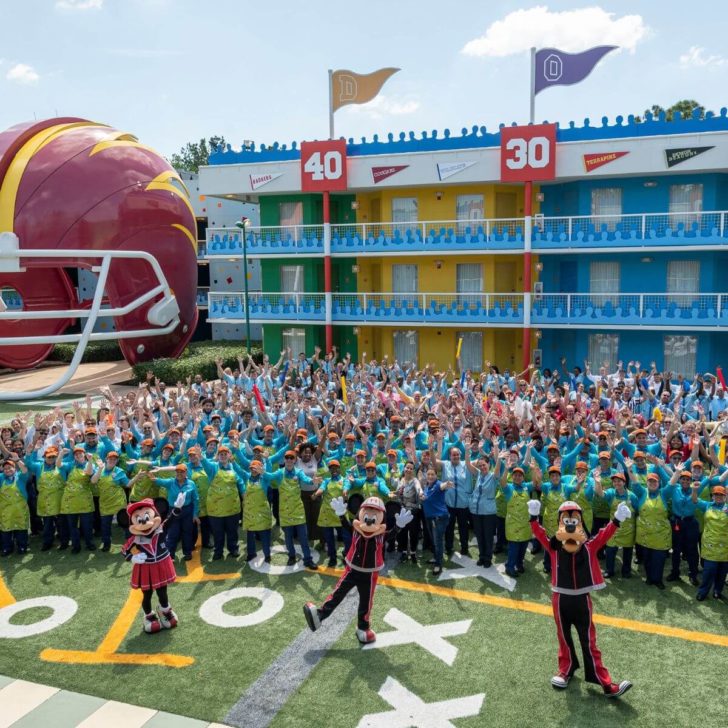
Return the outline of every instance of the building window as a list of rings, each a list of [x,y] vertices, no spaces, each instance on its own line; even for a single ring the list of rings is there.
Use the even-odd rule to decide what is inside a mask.
[[[305,329],[301,328],[289,328],[282,330],[282,344],[284,349],[290,348],[292,356],[294,359],[298,357],[300,353],[306,354]]]
[[[688,378],[692,378],[695,374],[696,370],[697,337],[684,335],[669,335],[664,337],[664,369],[675,374],[681,374]]]
[[[695,213],[700,213],[703,209],[703,184],[680,184],[678,185],[671,185],[669,191],[669,213],[677,213],[671,216],[667,224],[671,229],[675,230],[679,224],[683,224],[687,228],[691,227],[694,222],[700,222],[700,215]]]
[[[469,371],[478,372],[482,370],[483,362],[483,337],[482,332],[472,331],[463,331],[457,333],[457,338],[462,340],[460,355],[461,371],[471,370]]]
[[[667,267],[667,292],[677,294],[694,294],[699,292],[700,265],[699,261],[669,261]],[[689,306],[692,302],[692,296],[678,295],[679,296],[668,296],[668,302],[674,302],[679,305],[684,306]]]
[[[589,337],[589,360],[593,371],[598,371],[599,367],[605,366],[610,374],[616,370],[618,359],[619,337],[617,334],[591,334]]]
[[[478,294],[466,296],[460,295],[457,298],[459,304],[466,303],[471,304],[480,301],[483,290],[483,276],[481,264],[468,264],[456,264],[456,289],[459,294]]]
[[[592,223],[598,231],[605,225],[608,230],[615,230],[616,226],[620,221],[622,213],[622,188],[598,188],[591,191],[591,214],[593,218]]]
[[[402,235],[410,228],[412,223],[418,222],[418,202],[417,198],[411,197],[405,198],[392,198],[392,232],[399,231]]]
[[[418,332],[414,330],[393,331],[393,347],[395,359],[402,365],[411,363],[417,366],[418,356]]]
[[[461,235],[465,234],[466,228],[471,226],[471,231],[475,232],[477,225],[473,226],[473,223],[484,219],[484,199],[483,195],[458,195],[456,199],[456,219],[459,220],[457,233]]]
[[[596,294],[605,293],[614,294],[618,293],[620,289],[620,263],[616,261],[592,261],[590,265],[590,294]],[[596,296],[592,295],[593,305],[602,306],[609,301],[613,305],[617,305],[617,296]]]
[[[284,266],[280,266],[280,291],[286,293],[301,293],[304,291],[303,276],[303,265]]]
[[[283,202],[279,203],[279,222],[280,226],[298,226],[303,224],[303,205],[301,201],[295,202]]]
[[[402,294],[415,293],[418,291],[418,269],[417,265],[403,264],[394,264],[392,267],[392,291],[395,293],[404,293]]]

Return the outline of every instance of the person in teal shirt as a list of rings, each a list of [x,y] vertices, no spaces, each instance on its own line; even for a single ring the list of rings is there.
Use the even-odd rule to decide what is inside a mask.
[[[28,533],[29,521],[28,494],[27,489],[28,469],[14,452],[12,458],[5,461],[0,479],[0,533],[1,555],[6,556],[11,554],[15,545],[18,553],[22,555],[28,551]]]
[[[129,480],[124,470],[118,467],[119,454],[113,450],[106,453],[104,466],[97,468],[91,479],[91,484],[98,487],[101,524],[102,551],[109,551],[112,537],[111,528],[114,517],[118,511],[126,507],[127,497],[124,489],[128,486]]]

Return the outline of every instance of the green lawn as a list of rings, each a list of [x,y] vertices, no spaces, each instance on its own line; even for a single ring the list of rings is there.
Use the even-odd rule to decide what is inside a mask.
[[[362,651],[349,627],[275,717],[272,728],[355,726],[364,714],[391,710],[391,706],[376,694],[389,675],[427,703],[486,693],[480,716],[455,720],[459,728],[482,726],[615,726],[625,722],[635,726],[722,726],[726,716],[718,693],[728,660],[728,648],[602,626],[598,627],[599,645],[614,679],[630,678],[636,686],[622,701],[607,701],[599,689],[576,678],[564,693],[553,690],[548,682],[556,667],[555,627],[551,617],[451,597],[379,586],[375,603],[373,627],[382,633],[392,629],[382,619],[393,606],[423,624],[473,619],[468,633],[446,639],[460,650],[451,667],[416,644]],[[179,629],[151,636],[140,633],[141,620],[137,617],[119,652],[163,652],[195,657],[194,665],[183,668],[113,665],[65,665],[41,661],[37,655],[45,648],[95,650],[127,599],[130,568],[117,553],[41,554],[36,550],[22,559],[14,555],[0,564],[7,585],[17,600],[43,595],[64,594],[78,601],[79,610],[69,622],[40,636],[0,641],[0,674],[209,720],[222,720],[232,705],[305,627],[300,605],[308,599],[322,601],[336,581],[330,576],[310,573],[275,577],[261,575],[229,559],[206,566],[208,573],[242,570],[239,580],[172,585],[169,596],[180,617]],[[724,635],[728,626],[728,606],[711,600],[698,605],[688,584],[674,585],[664,592],[646,588],[637,578],[615,582],[595,597],[595,612]],[[285,608],[261,625],[232,629],[210,626],[197,615],[202,602],[216,594],[238,586],[265,586],[282,594]],[[531,563],[511,597],[549,605],[549,590],[539,564]],[[508,593],[481,579],[465,579],[438,583],[455,589],[508,597]],[[396,567],[394,576],[421,582],[429,578],[423,568],[406,565]],[[228,614],[242,614],[258,607],[256,600],[241,600],[226,607]],[[12,623],[28,622],[45,616],[40,610],[19,615]],[[280,674],[281,685],[298,679],[296,675]],[[158,681],[159,689],[146,689]]]

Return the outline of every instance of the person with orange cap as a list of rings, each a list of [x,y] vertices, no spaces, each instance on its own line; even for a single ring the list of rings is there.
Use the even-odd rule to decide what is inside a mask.
[[[4,461],[0,478],[0,536],[1,556],[11,555],[15,546],[20,556],[28,551],[28,531],[30,523],[30,513],[28,505],[28,493],[26,484],[28,479],[28,469],[25,464],[16,453],[11,453],[10,457]]]
[[[243,527],[246,531],[247,546],[246,561],[252,561],[257,557],[256,538],[261,540],[265,563],[271,563],[271,532],[273,521],[273,517],[268,497],[269,481],[264,471],[265,467],[261,460],[253,459],[250,463],[250,475],[244,479],[243,510]]]
[[[67,521],[60,513],[64,484],[64,480],[60,468],[63,463],[63,459],[56,446],[45,447],[42,461],[36,459],[32,460],[26,459],[26,465],[35,478],[38,495],[37,504],[37,515],[43,519],[43,533],[41,551],[48,551],[53,547],[54,539],[57,534],[59,541],[59,550],[65,550],[68,546],[69,539]]]
[[[723,484],[713,486],[711,490],[712,498],[711,502],[699,500],[700,484],[695,482],[692,486],[692,501],[696,507],[704,513],[704,528],[702,538],[701,553],[704,565],[702,582],[698,590],[696,597],[698,601],[704,601],[712,588],[714,598],[724,600],[723,591],[728,573],[728,507],[726,503],[726,488]]]
[[[94,504],[92,488],[90,481],[94,471],[93,457],[82,445],[78,445],[73,448],[73,458],[71,462],[64,462],[60,469],[65,481],[61,503],[61,514],[66,517],[71,544],[71,551],[75,554],[80,552],[80,539],[82,536],[89,552],[97,549],[93,539],[93,524]],[[61,453],[63,457],[68,452],[65,448]]]
[[[124,470],[118,467],[119,454],[113,450],[106,453],[104,465],[96,469],[91,479],[91,484],[98,487],[100,499],[99,504],[100,508],[102,551],[108,552],[110,549],[112,536],[111,531],[112,522],[115,515],[127,505],[127,496],[125,490],[128,485],[129,480]]]
[[[634,516],[638,508],[638,500],[636,494],[626,488],[626,478],[623,472],[616,471],[611,475],[612,486],[605,491],[602,489],[601,480],[595,482],[595,490],[597,495],[603,497],[610,509],[610,513],[612,520],[618,506],[623,503],[630,509],[630,520],[610,538],[606,546],[606,560],[604,574],[605,578],[613,578],[615,574],[616,557],[618,550],[622,548],[622,563],[621,574],[623,578],[631,578],[633,549],[636,535],[636,524]]]
[[[342,537],[344,544],[344,554],[348,549],[351,539],[351,533],[346,529],[342,529],[339,517],[333,510],[330,502],[335,498],[343,497],[344,489],[346,482],[342,475],[339,461],[335,459],[328,460],[329,477],[325,477],[314,494],[314,498],[322,498],[321,508],[319,512],[318,525],[322,530],[327,549],[328,561],[328,567],[335,567],[337,563],[337,538]]]

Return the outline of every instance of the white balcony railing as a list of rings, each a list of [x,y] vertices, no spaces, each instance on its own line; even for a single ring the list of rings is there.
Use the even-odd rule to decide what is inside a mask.
[[[533,248],[544,252],[561,249],[613,247],[636,248],[671,246],[722,245],[728,241],[727,212],[650,213],[622,215],[545,217],[537,214],[533,219],[532,240]],[[525,222],[523,218],[508,219],[452,220],[438,221],[331,224],[331,250],[334,255],[347,255],[418,252],[515,251],[523,248]],[[247,253],[252,256],[301,255],[319,255],[323,253],[323,225],[300,225],[248,228],[246,235]],[[217,255],[242,256],[242,232],[236,228],[210,228],[207,232],[207,258]]]

